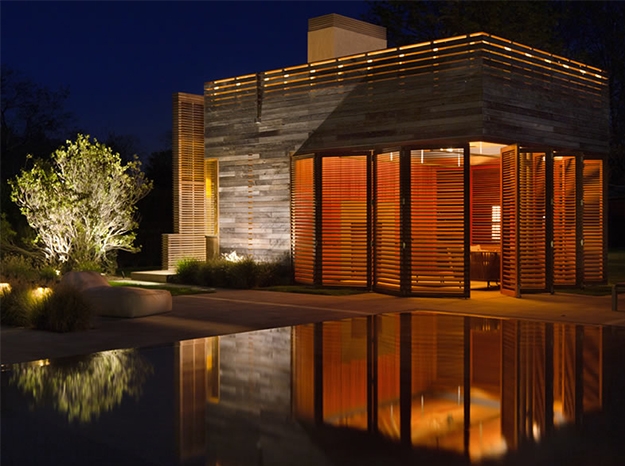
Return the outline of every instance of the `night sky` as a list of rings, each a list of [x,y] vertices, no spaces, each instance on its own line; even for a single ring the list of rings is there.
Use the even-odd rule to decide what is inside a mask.
[[[67,108],[74,113],[76,127],[102,140],[111,132],[120,135],[131,135],[137,138],[137,151],[142,155],[166,148],[166,136],[171,127],[171,95],[175,92],[203,93],[203,82],[301,64],[307,62],[307,22],[309,18],[331,13],[337,13],[359,19],[368,9],[366,2],[308,1],[161,1],[130,1],[13,2],[1,1],[1,63],[18,71],[38,84],[55,89],[66,85],[70,92]]]

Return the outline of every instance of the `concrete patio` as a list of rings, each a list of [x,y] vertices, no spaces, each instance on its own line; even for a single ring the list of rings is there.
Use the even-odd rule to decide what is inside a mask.
[[[95,317],[93,329],[83,332],[62,334],[19,328],[2,327],[0,334],[0,361],[4,364],[83,354],[113,349],[163,345],[182,340],[256,330],[394,312],[427,311],[490,317],[625,327],[625,312],[611,312],[611,296],[598,297],[563,293],[527,295],[520,299],[505,296],[496,291],[472,291],[472,299],[444,298],[409,298],[370,293],[345,296],[330,296],[254,290],[219,290],[213,293],[177,296],[173,297],[173,312],[134,319]]]

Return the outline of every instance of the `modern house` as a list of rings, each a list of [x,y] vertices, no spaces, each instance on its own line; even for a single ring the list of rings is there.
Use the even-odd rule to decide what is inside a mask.
[[[471,285],[499,283],[502,293],[550,292],[557,286],[579,286],[606,281],[606,167],[609,109],[607,76],[602,70],[482,32],[394,48],[386,48],[385,28],[333,14],[309,20],[307,64],[204,83],[204,95],[175,94],[173,99],[174,201],[174,233],[163,236],[163,269],[171,269],[183,257],[205,258],[232,251],[265,260],[291,254],[296,282],[307,284],[353,286],[403,295],[470,296]]]

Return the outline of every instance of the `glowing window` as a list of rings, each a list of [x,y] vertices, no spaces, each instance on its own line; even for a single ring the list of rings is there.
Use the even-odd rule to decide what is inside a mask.
[[[216,159],[207,159],[205,162],[205,175],[206,215],[206,235],[218,235],[218,164]]]
[[[501,205],[493,205],[491,211],[491,223],[492,221],[491,230],[491,239],[499,241],[501,238]]]

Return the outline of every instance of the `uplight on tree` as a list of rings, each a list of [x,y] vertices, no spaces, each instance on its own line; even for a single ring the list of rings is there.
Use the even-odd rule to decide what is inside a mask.
[[[108,266],[118,250],[136,252],[139,248],[134,245],[135,231],[138,226],[136,203],[151,190],[152,184],[141,170],[141,164],[135,155],[134,160],[124,165],[120,155],[95,139],[91,142],[89,136],[78,134],[76,141],[69,141],[52,154],[50,161],[35,160],[32,169],[23,171],[11,183],[13,201],[17,203],[30,225],[37,233],[37,243],[50,264],[59,265],[66,269],[96,265],[102,267]]]

